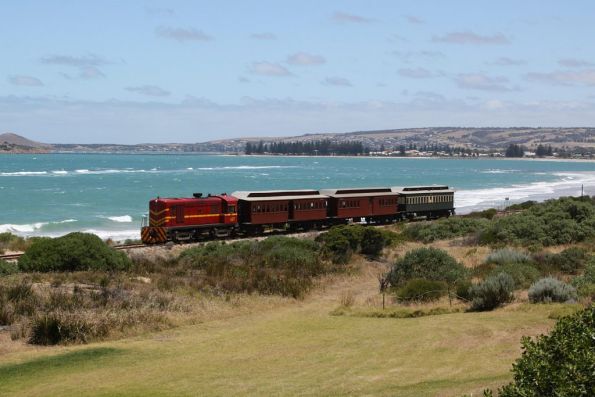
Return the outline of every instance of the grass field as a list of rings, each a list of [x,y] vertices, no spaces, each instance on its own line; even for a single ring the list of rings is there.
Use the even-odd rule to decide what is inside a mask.
[[[548,317],[559,308],[555,305],[514,304],[496,311],[483,313],[457,313],[407,319],[381,318],[330,315],[346,293],[353,294],[356,305],[362,306],[378,300],[376,276],[381,265],[372,263],[359,275],[331,276],[302,301],[278,300],[261,311],[253,311],[226,318],[127,339],[80,346],[41,348],[28,346],[6,351],[0,359],[0,396],[78,396],[83,395],[110,396],[285,395],[326,395],[457,396],[466,394],[480,395],[484,387],[496,387],[511,380],[510,366],[520,353],[521,335],[535,335],[546,332],[555,322]]]

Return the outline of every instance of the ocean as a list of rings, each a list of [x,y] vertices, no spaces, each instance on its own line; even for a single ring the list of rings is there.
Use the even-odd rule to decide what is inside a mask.
[[[595,162],[486,159],[392,158],[240,156],[185,154],[38,154],[34,155],[0,155],[0,232],[10,232],[24,236],[58,236],[73,231],[83,231],[118,240],[138,238],[142,215],[148,212],[148,201],[155,197],[190,197],[194,192],[211,193],[230,193],[237,190],[298,189],[316,189],[320,188],[446,184],[455,188],[455,204],[458,214],[528,200],[539,200],[566,195],[580,195],[583,184],[585,194],[595,194]]]

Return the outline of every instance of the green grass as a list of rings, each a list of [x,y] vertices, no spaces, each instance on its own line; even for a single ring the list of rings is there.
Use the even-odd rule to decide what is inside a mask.
[[[520,336],[544,333],[554,322],[547,317],[557,305],[527,305],[484,313],[458,313],[407,319],[334,316],[329,314],[337,301],[307,300],[264,312],[196,325],[130,339],[89,345],[25,350],[5,355],[0,360],[0,396],[59,396],[72,395],[99,396],[294,395],[373,395],[408,396],[477,394],[485,387],[496,387],[510,380],[511,363],[520,355]]]

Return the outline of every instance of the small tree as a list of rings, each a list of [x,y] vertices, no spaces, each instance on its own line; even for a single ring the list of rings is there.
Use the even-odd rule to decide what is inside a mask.
[[[595,325],[595,306],[591,306],[571,316],[561,318],[549,335],[543,335],[533,339],[524,336],[521,343],[523,350],[522,355],[513,366],[514,381],[499,390],[499,397],[532,397],[553,396],[578,397],[595,395],[595,339],[594,335]]]
[[[367,227],[363,232],[361,236],[361,253],[368,256],[377,257],[381,253],[385,245],[385,238],[382,232],[375,228]]]

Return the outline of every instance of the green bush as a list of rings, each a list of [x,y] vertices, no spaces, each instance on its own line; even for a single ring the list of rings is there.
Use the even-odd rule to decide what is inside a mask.
[[[398,287],[410,280],[416,278],[438,281],[443,281],[453,285],[456,281],[465,279],[467,275],[467,271],[463,265],[459,263],[445,251],[431,247],[427,248],[424,247],[407,252],[404,257],[397,260],[389,272],[386,277],[392,287]]]
[[[23,251],[29,246],[31,241],[19,236],[13,234],[9,232],[0,233],[0,253],[7,250],[14,251]]]
[[[498,265],[502,265],[514,263],[528,263],[532,262],[531,257],[527,254],[523,252],[510,248],[503,248],[492,252],[486,257],[485,263]]]
[[[374,257],[380,255],[384,247],[398,242],[398,235],[393,232],[372,227],[367,227],[360,225],[341,225],[330,228],[328,232],[320,234],[315,240],[322,244],[324,256],[334,263],[339,264],[344,264],[349,262],[353,253],[358,252],[362,254]]]
[[[456,283],[455,288],[455,293],[457,298],[462,300],[465,301],[470,301],[472,300],[471,289],[472,285],[473,285],[470,280],[461,280]]]
[[[132,264],[129,258],[122,252],[117,251],[109,247],[96,235],[76,232],[57,238],[36,240],[19,260],[19,267],[24,271],[37,271],[41,272],[60,271],[73,271],[102,270],[106,271],[127,270]]]
[[[528,246],[545,246],[574,243],[582,241],[587,238],[595,237],[595,203],[590,197],[575,198],[565,197],[555,200],[551,200],[538,204],[532,204],[523,212],[500,218],[495,220],[486,226],[479,234],[479,243],[495,245],[510,244]]]
[[[547,277],[539,280],[531,286],[528,292],[529,299],[531,303],[570,302],[574,302],[577,297],[576,289],[572,286],[552,277]]]
[[[500,306],[513,300],[514,281],[511,276],[505,273],[499,273],[498,275],[489,277],[484,281],[471,287],[470,294],[472,299],[470,311],[487,311],[492,310]]]
[[[360,246],[361,246],[361,253],[368,256],[377,257],[382,251],[386,244],[386,240],[384,234],[379,230],[375,228],[367,227],[362,234]]]
[[[89,340],[106,336],[109,332],[109,327],[99,319],[86,317],[82,315],[60,312],[53,312],[37,316],[32,320],[29,341],[29,343],[39,345],[55,345],[61,343],[87,343]]]
[[[441,281],[428,280],[416,278],[417,279],[412,279],[406,282],[404,286],[396,290],[396,296],[399,300],[406,301],[413,301],[428,302],[437,300],[446,294],[448,286],[445,282]]]
[[[537,254],[533,257],[539,268],[543,274],[560,273],[571,274],[575,275],[586,266],[585,264],[589,258],[589,255],[587,251],[581,248],[575,247],[571,247],[566,249],[558,254],[545,253]]]
[[[227,244],[215,242],[186,250],[180,256],[178,262],[182,267],[198,270],[205,284],[229,292],[250,292],[255,291],[265,294],[278,294],[286,296],[300,297],[312,286],[312,277],[334,270],[326,267],[324,262],[320,260],[319,245],[316,241],[284,237],[270,237],[262,241],[244,241]]]
[[[466,215],[465,216],[465,217],[472,218],[484,218],[489,220],[493,219],[496,214],[497,214],[497,210],[495,208],[491,208],[485,210],[472,212]]]
[[[19,271],[18,264],[13,262],[8,262],[0,259],[0,276],[13,274],[18,272]]]
[[[495,267],[490,273],[491,276],[495,276],[500,273],[505,273],[511,276],[514,282],[515,288],[527,288],[541,276],[540,271],[530,263],[508,263]]]
[[[558,320],[550,334],[538,336],[534,339],[524,337],[521,343],[523,351],[521,356],[513,365],[512,369],[514,381],[499,390],[499,397],[531,397],[554,396],[578,397],[595,395],[595,379],[593,375],[595,367],[595,339],[592,334],[595,329],[595,306],[591,306],[575,314]]]
[[[589,261],[586,264],[585,269],[583,274],[579,276],[573,278],[572,285],[576,288],[579,295],[586,297],[592,297],[595,301],[595,257],[591,257]]]
[[[483,229],[490,221],[480,218],[452,217],[431,222],[415,223],[410,224],[404,231],[405,236],[411,240],[425,243],[429,243],[438,240],[448,239],[463,236],[477,232]]]

